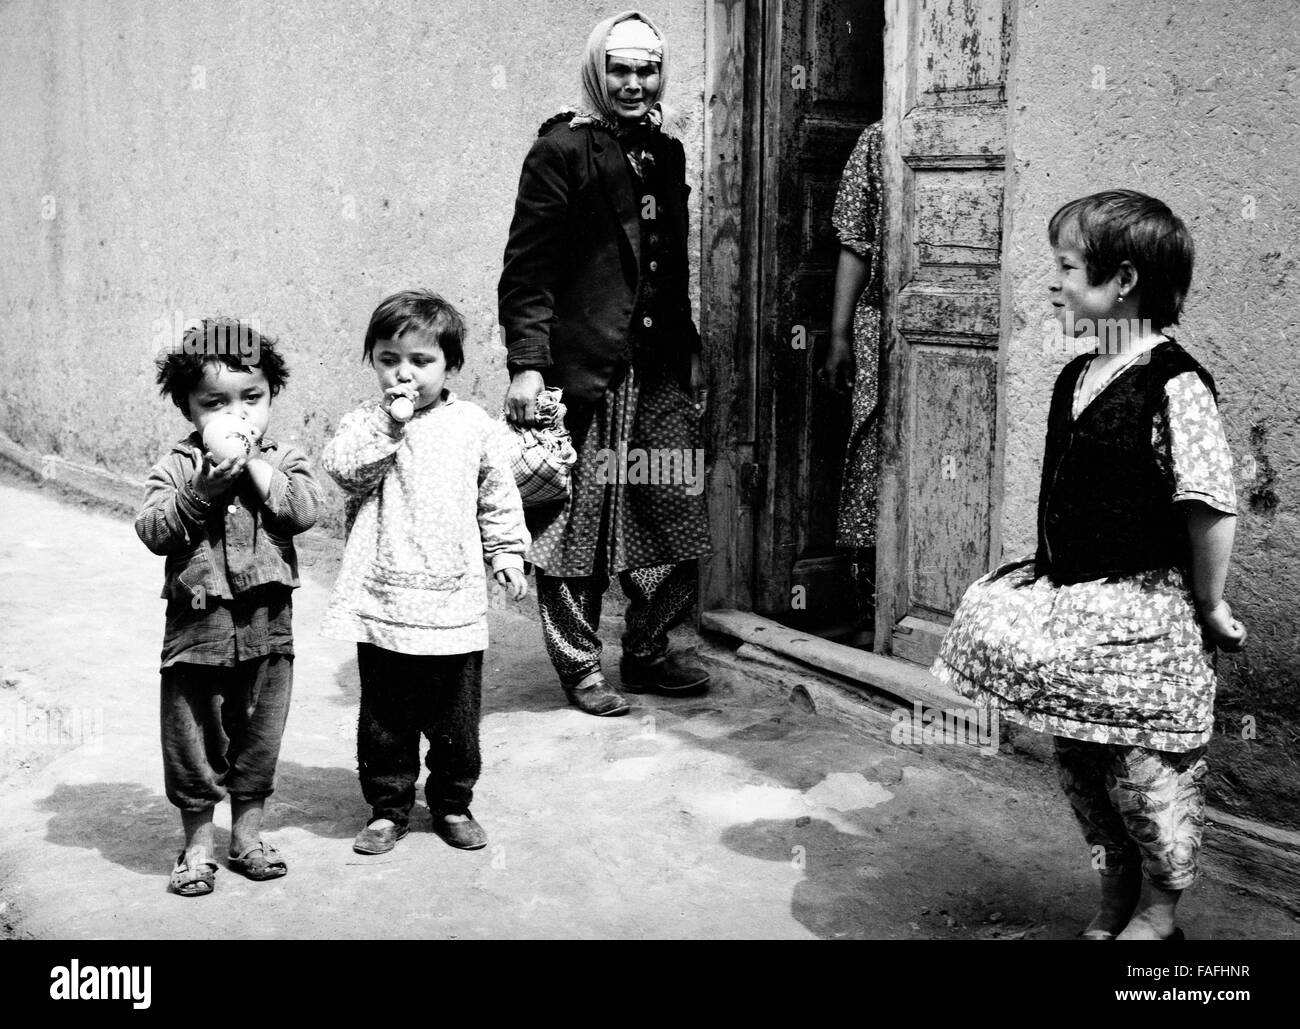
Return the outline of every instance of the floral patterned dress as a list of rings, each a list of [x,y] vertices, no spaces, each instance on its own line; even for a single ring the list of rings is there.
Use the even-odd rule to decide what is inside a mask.
[[[880,432],[878,410],[882,291],[882,264],[878,247],[883,238],[883,216],[880,124],[876,122],[865,129],[846,165],[833,209],[832,222],[842,246],[871,262],[869,278],[854,314],[854,347],[856,374],[852,396],[852,430],[845,458],[837,531],[837,545],[844,547],[869,547],[875,545]]]
[[[1212,731],[1215,676],[1183,570],[1168,568],[1057,587],[1047,577],[1037,578],[1032,558],[1003,565],[974,583],[963,598],[931,672],[964,695],[999,708],[1003,716],[1037,731],[1078,740],[1185,753],[1207,743]],[[1213,396],[1195,372],[1188,372],[1168,381],[1164,405],[1153,420],[1152,443],[1157,459],[1174,486],[1173,501],[1197,500],[1224,514],[1236,514],[1232,461]],[[1086,364],[1075,387],[1074,418],[1126,368],[1120,368],[1089,397],[1082,394]]]

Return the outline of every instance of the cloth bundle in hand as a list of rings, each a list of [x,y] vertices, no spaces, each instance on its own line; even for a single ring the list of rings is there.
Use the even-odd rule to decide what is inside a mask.
[[[517,426],[507,423],[510,433],[512,467],[524,508],[535,507],[565,499],[570,495],[571,468],[578,457],[564,423],[565,407],[561,402],[562,391],[557,388],[545,388],[536,397],[536,412],[540,425],[534,428]]]

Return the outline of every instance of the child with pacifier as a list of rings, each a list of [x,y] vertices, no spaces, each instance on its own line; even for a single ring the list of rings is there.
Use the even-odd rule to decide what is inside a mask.
[[[327,449],[322,464],[347,494],[348,542],[322,628],[324,636],[356,642],[361,690],[358,736],[359,776],[372,815],[354,841],[353,850],[368,855],[387,853],[407,834],[418,772],[421,733],[429,740],[425,794],[435,832],[453,848],[480,849],[487,836],[469,810],[480,769],[479,728],[483,652],[488,644],[486,560],[495,579],[517,600],[525,596],[524,557],[530,542],[501,424],[445,386],[463,365],[464,322],[452,305],[428,290],[410,290],[386,298],[372,314],[362,355],[375,369],[380,395],[345,416]]]

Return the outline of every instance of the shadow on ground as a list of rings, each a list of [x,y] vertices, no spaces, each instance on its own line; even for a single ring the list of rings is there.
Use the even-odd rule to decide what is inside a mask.
[[[1072,849],[1041,816],[1034,800],[1020,800],[1005,782],[992,798],[984,787],[905,749],[865,743],[829,721],[791,705],[753,709],[750,720],[735,722],[739,710],[723,694],[688,701],[643,697],[658,730],[742,762],[769,782],[806,795],[834,773],[854,773],[894,795],[870,807],[839,812],[834,824],[820,817],[759,818],[735,824],[723,831],[720,842],[739,854],[788,865],[795,880],[790,914],[810,931],[822,938],[951,938],[1040,939],[1069,937],[1081,898],[1068,866]],[[1019,836],[1038,856],[1007,863],[1007,839]],[[971,820],[973,810],[982,810],[982,820]]]
[[[53,813],[46,828],[46,841],[62,846],[96,850],[107,860],[139,874],[157,875],[159,867],[159,849],[180,843],[180,827],[176,809],[162,796],[138,783],[116,782],[58,784],[50,795],[36,803],[36,810]]]
[[[38,810],[52,813],[45,832],[48,843],[98,851],[103,858],[139,874],[157,875],[161,851],[180,846],[181,834],[179,813],[166,797],[138,783],[102,782],[71,785],[62,784],[35,805]],[[263,827],[268,832],[297,827],[320,837],[350,840],[370,813],[358,790],[355,772],[349,768],[308,766],[288,761],[279,763],[276,794],[268,802]],[[225,854],[229,841],[228,832],[216,830],[216,853]]]
[[[798,878],[791,900],[791,914],[812,933],[826,939],[948,938],[1055,939],[1069,932],[1059,905],[1044,895],[1045,876],[1042,869],[1009,868],[993,861],[986,848],[997,840],[974,838],[935,845],[934,832],[918,825],[909,830],[914,839],[902,839],[899,827],[888,824],[874,825],[862,835],[843,832],[823,819],[811,819],[802,825],[786,819],[768,819],[730,827],[721,835],[722,842],[738,853],[791,866],[791,875]]]

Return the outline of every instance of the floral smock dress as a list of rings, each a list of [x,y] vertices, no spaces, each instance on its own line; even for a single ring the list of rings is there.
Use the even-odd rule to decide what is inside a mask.
[[[869,547],[875,545],[880,437],[878,407],[882,308],[882,263],[879,246],[883,239],[882,166],[882,136],[879,122],[864,129],[845,167],[832,214],[832,223],[841,245],[870,262],[869,278],[855,311],[853,330],[856,373],[852,394],[851,434],[845,457],[837,530],[837,545],[844,547]]]
[[[1003,716],[1034,730],[1071,739],[1183,753],[1207,744],[1213,728],[1214,672],[1183,569],[1174,567],[1062,586],[1036,575],[1033,558],[1003,565],[974,583],[964,595],[932,669],[938,679],[964,695],[998,708]],[[1173,485],[1173,501],[1197,500],[1224,514],[1236,514],[1233,466],[1213,395],[1194,371],[1174,376],[1166,385],[1164,404],[1153,419],[1152,444],[1158,461]],[[1073,418],[1132,364],[1119,367],[1087,397],[1081,392],[1090,362],[1086,363],[1075,386]]]

